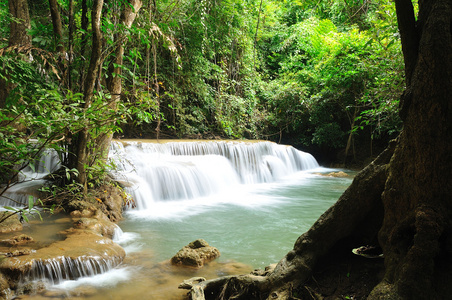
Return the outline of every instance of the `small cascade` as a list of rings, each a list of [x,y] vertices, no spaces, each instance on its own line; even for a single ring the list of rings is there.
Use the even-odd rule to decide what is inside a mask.
[[[40,259],[34,260],[31,269],[23,277],[20,281],[25,283],[31,281],[45,281],[51,284],[57,284],[65,280],[75,280],[82,277],[89,277],[104,273],[116,267],[122,260],[118,258],[114,257],[107,259],[95,256],[82,256],[74,258],[70,257],[63,256],[51,259]]]
[[[57,152],[53,149],[45,149],[39,159],[33,162],[34,170],[30,170],[30,168],[27,168],[27,173],[35,177],[32,178],[41,178],[49,173],[57,171],[61,166],[59,157]]]
[[[38,189],[42,187],[46,180],[38,179],[40,180],[35,180],[27,181],[15,184],[10,186],[0,197],[0,206],[7,206],[14,207],[28,205],[29,198],[32,197],[34,202],[38,197]]]
[[[28,205],[30,195],[35,200],[38,198],[37,191],[43,185],[45,181],[43,178],[50,173],[58,170],[61,166],[58,154],[54,149],[44,149],[39,159],[36,159],[31,165],[34,167],[28,166],[20,172],[18,181],[12,184],[4,191],[2,191],[0,198],[0,206],[9,206],[16,207],[26,205]]]
[[[272,182],[290,174],[300,171],[319,167],[316,161],[311,154],[297,150],[290,146],[279,145],[271,142],[245,142],[206,141],[202,142],[173,142],[163,143],[127,142],[125,145],[119,142],[113,142],[110,154],[117,167],[114,177],[126,186],[128,191],[134,198],[139,209],[147,209],[153,201],[162,201],[191,199],[209,196],[241,184],[251,184]]]

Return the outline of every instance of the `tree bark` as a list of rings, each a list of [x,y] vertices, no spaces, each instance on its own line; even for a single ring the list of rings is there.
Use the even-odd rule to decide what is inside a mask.
[[[452,2],[448,0],[421,1],[417,28],[412,28],[413,11],[409,9],[401,10],[402,4],[407,1],[398,0],[398,17],[406,63],[407,87],[402,108],[404,128],[392,160],[388,179],[383,197],[385,212],[384,222],[379,234],[380,243],[385,253],[386,274],[385,282],[390,283],[398,295],[405,299],[446,299],[450,293],[446,291],[452,282],[452,263],[450,258],[452,254],[451,218],[452,214],[452,171],[449,160],[452,149],[452,37],[451,31]],[[411,28],[411,32],[402,35],[403,28]]]
[[[56,44],[56,48],[58,52],[63,53],[64,51],[63,37],[62,28],[62,24],[58,5],[57,0],[49,0],[49,3],[52,21],[54,36],[55,34]]]
[[[92,100],[95,85],[98,77],[98,73],[101,56],[102,45],[101,19],[103,0],[93,0],[93,5],[91,15],[92,37],[92,42],[90,63],[84,83],[84,89],[83,93],[84,107],[86,109],[90,107]],[[87,178],[86,167],[89,163],[88,145],[90,137],[88,125],[78,133],[76,163],[78,174],[77,180],[84,188],[85,195],[87,191]]]
[[[9,0],[8,3],[9,7],[9,11],[14,20],[10,22],[10,34],[8,42],[9,47],[31,47],[31,36],[27,33],[31,26],[30,21],[28,4],[26,0]],[[14,87],[14,85],[4,79],[0,79],[0,108],[6,108],[6,100],[9,94]]]
[[[124,48],[126,37],[123,32],[122,32],[115,35],[115,45],[116,43],[115,55],[111,65],[109,77],[110,79],[107,85],[111,95],[111,100],[110,107],[115,110],[119,101],[120,101],[122,90],[122,78],[121,78],[124,53]],[[120,23],[126,28],[130,28],[132,25],[142,5],[142,0],[131,0],[124,4],[120,19]],[[98,143],[102,158],[106,160],[108,153],[113,134],[109,132],[101,135],[98,140]]]
[[[30,21],[29,13],[28,4],[26,0],[8,0],[9,10],[15,21],[10,22],[10,29],[9,46],[27,46],[31,45],[31,37],[27,31],[31,28]]]

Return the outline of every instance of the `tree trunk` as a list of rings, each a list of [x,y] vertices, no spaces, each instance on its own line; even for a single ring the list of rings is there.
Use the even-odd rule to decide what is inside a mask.
[[[103,0],[94,0],[91,14],[92,34],[92,43],[90,63],[84,83],[84,92],[83,90],[84,98],[83,97],[85,110],[91,105],[95,84],[98,77],[98,73],[101,55],[101,48],[102,34],[100,26],[101,26],[101,19]],[[87,191],[87,175],[86,168],[89,164],[89,159],[88,144],[90,140],[90,136],[88,127],[86,127],[78,133],[76,163],[78,174],[77,180],[84,188],[85,195]]]
[[[115,42],[116,46],[114,60],[112,61],[108,84],[107,85],[111,95],[111,101],[110,106],[112,109],[116,109],[122,93],[122,80],[121,78],[124,52],[124,47],[126,38],[122,32],[115,35]],[[131,27],[142,5],[142,0],[131,0],[124,4],[120,19],[120,23],[127,28]],[[98,140],[98,143],[102,158],[106,160],[112,137],[112,132],[108,132],[101,135]]]
[[[195,286],[192,294],[200,295],[199,287],[223,299],[296,299],[292,291],[304,284],[321,261],[327,258],[337,246],[348,249],[351,245],[348,241],[353,240],[365,243],[378,233],[378,241],[384,252],[385,274],[381,283],[374,287],[367,299],[449,299],[452,280],[452,172],[450,161],[452,145],[452,0],[429,0],[419,1],[419,14],[416,22],[411,0],[395,0],[405,62],[406,89],[401,99],[401,115],[404,126],[395,146],[391,146],[372,163],[356,176],[355,180],[336,203],[306,233],[299,237],[293,249],[281,260],[273,271],[256,275],[244,275],[227,278],[219,287],[217,281],[207,281]]]
[[[26,0],[8,0],[9,10],[15,21],[10,22],[10,29],[9,46],[27,46],[31,45],[31,37],[27,31],[31,28],[30,21],[29,13],[28,4]]]
[[[58,52],[62,53],[64,52],[63,37],[62,28],[62,24],[58,5],[57,0],[49,0],[49,3],[52,21],[53,26],[53,30],[56,41],[56,48]]]
[[[30,21],[28,4],[26,0],[8,0],[9,7],[9,11],[14,20],[10,22],[10,26],[9,47],[31,47],[31,37],[27,31],[31,28]],[[14,85],[4,79],[0,79],[0,108],[6,108],[6,100],[9,94],[14,87]]]
[[[385,210],[384,222],[378,237],[385,253],[386,275],[385,279],[403,299],[444,299],[450,296],[450,285],[452,281],[452,224],[452,171],[450,163],[452,148],[452,39],[451,31],[452,0],[423,1],[420,5],[420,10],[417,24],[413,27],[414,15],[410,1],[398,0],[396,2],[406,68],[407,88],[403,96],[403,104],[401,108],[404,125],[399,144],[395,151],[391,164],[383,198]]]

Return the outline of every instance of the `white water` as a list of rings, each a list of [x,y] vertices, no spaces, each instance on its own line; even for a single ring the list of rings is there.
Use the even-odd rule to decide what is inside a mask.
[[[125,147],[121,142],[113,143],[110,157],[115,163],[119,170],[113,176],[118,180],[123,181],[136,203],[137,211],[150,210],[149,213],[165,218],[165,212],[161,211],[159,202],[166,201],[185,200],[176,204],[171,211],[186,211],[185,205],[194,206],[211,202],[223,202],[225,193],[231,198],[225,201],[234,201],[235,197],[233,191],[242,191],[245,186],[262,183],[274,182],[298,171],[317,168],[318,164],[312,155],[295,149],[291,147],[268,142],[249,143],[245,142],[172,142],[163,144],[134,142],[127,143]],[[214,194],[217,199],[210,199]]]
[[[121,228],[116,231],[114,241],[123,247],[127,254],[126,260],[120,267],[103,269],[87,265],[87,270],[77,271],[85,277],[50,276],[45,269],[54,269],[54,273],[61,272],[63,263],[55,267],[51,262],[42,267],[35,277],[49,277],[54,289],[78,295],[83,287],[93,286],[99,293],[89,299],[120,299],[120,295],[140,297],[145,290],[153,289],[152,299],[168,299],[168,292],[160,286],[162,272],[173,273],[156,266],[161,262],[167,260],[183,246],[198,238],[203,238],[219,249],[222,255],[218,261],[222,263],[234,260],[259,268],[276,262],[290,250],[297,237],[309,228],[322,212],[334,202],[350,182],[349,178],[327,178],[312,173],[332,171],[320,168],[313,157],[292,147],[267,142],[255,143],[225,142],[174,142],[162,144],[152,143],[129,142],[125,145],[115,141],[112,145],[111,158],[119,168],[112,175],[126,186],[127,191],[134,197],[137,207],[126,211],[125,220],[120,223]],[[183,279],[201,274],[178,274],[172,286],[177,291],[176,285]],[[221,270],[210,270],[218,275],[223,274]]]
[[[52,149],[45,149],[40,158],[31,163],[19,173],[18,181],[13,183],[9,186],[0,186],[0,206],[9,206],[14,207],[27,206],[30,196],[35,202],[37,199],[37,191],[45,182],[42,178],[50,173],[58,170],[60,166],[60,161],[57,152]],[[2,189],[7,189],[3,191]]]
[[[85,277],[92,277],[99,274],[102,274],[112,269],[119,264],[120,261],[117,261],[113,258],[109,259],[105,259],[101,257],[91,256],[84,256],[72,258],[70,257],[62,256],[54,259],[43,259],[34,261],[31,270],[21,279],[24,283],[35,280],[39,280],[46,281],[52,284],[59,284],[67,280],[76,280]]]

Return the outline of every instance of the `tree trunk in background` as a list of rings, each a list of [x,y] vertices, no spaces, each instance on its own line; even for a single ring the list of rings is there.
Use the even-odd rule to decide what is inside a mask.
[[[115,39],[116,46],[115,57],[111,64],[111,68],[109,76],[110,79],[107,83],[108,90],[110,91],[111,97],[110,107],[115,110],[120,99],[122,91],[122,77],[121,79],[124,51],[124,47],[126,40],[123,32],[116,34]],[[131,0],[126,4],[124,4],[120,19],[120,23],[126,28],[130,28],[136,17],[142,5],[141,0]],[[99,147],[102,157],[106,159],[113,134],[109,132],[101,135],[98,139],[97,143]]]
[[[89,21],[88,16],[87,17],[88,11],[87,0],[82,0],[81,3],[82,11],[80,29],[81,29],[80,46],[80,55],[85,58],[85,52],[87,45],[88,36],[90,36],[86,33],[88,32]],[[85,68],[85,64],[83,64],[80,71],[79,80],[79,86],[83,86],[83,83],[86,76]]]
[[[63,53],[64,51],[63,37],[62,28],[62,24],[58,5],[57,0],[49,0],[49,3],[52,21],[54,35],[56,39],[56,43],[57,47],[56,48],[58,52]]]
[[[28,4],[26,0],[9,0],[8,3],[9,7],[9,11],[14,20],[10,22],[10,26],[9,47],[27,47],[31,46],[31,37],[27,32],[30,28],[30,21]],[[0,108],[5,108],[6,104],[6,99],[14,86],[3,79],[0,79]]]
[[[102,47],[101,43],[102,39],[101,24],[101,20],[103,0],[93,0],[93,5],[91,14],[92,36],[92,42],[90,63],[84,83],[84,89],[83,93],[84,107],[86,109],[91,105],[95,84],[98,77],[98,73],[101,55],[101,51]],[[77,181],[84,187],[85,195],[87,191],[87,177],[86,168],[89,164],[89,160],[88,145],[90,141],[90,136],[88,127],[86,127],[78,133],[76,157],[76,166],[78,173]]]
[[[28,4],[26,0],[8,0],[9,10],[15,21],[10,22],[10,31],[9,46],[27,46],[31,45],[31,37],[27,31],[31,28],[30,21],[29,13]]]

